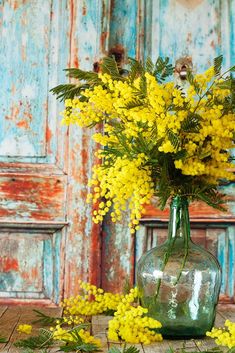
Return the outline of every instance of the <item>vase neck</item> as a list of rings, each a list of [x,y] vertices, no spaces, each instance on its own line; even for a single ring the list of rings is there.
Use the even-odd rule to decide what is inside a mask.
[[[189,218],[188,205],[188,201],[186,197],[179,196],[175,196],[172,200],[170,207],[170,216],[168,230],[168,240],[170,240],[174,238],[178,238],[188,242],[190,239],[190,225]]]

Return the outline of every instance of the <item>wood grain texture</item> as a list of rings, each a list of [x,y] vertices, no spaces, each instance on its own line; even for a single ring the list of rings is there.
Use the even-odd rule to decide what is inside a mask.
[[[92,223],[92,205],[86,204],[86,196],[88,192],[87,182],[91,178],[92,164],[96,161],[95,152],[98,146],[91,140],[92,130],[81,129],[77,126],[70,126],[69,131],[69,144],[67,157],[68,165],[68,173],[69,177],[68,181],[67,198],[68,205],[67,212],[67,216],[70,223],[66,237],[65,246],[65,272],[64,293],[65,297],[78,293],[79,285],[79,279],[87,281],[91,281],[96,284],[100,284],[100,228]],[[102,4],[100,0],[81,2],[70,0],[68,3],[68,11],[70,27],[70,67],[78,67],[91,70],[93,69],[93,63],[98,60],[101,54],[99,45],[101,37],[101,20]]]
[[[18,232],[14,231],[10,232],[0,232],[0,242],[2,250],[0,260],[0,298],[36,299],[53,299],[56,303],[60,297],[60,288],[59,275],[61,271],[60,257],[62,252],[61,245],[61,232],[59,231],[49,234],[48,233],[24,232],[18,230]]]

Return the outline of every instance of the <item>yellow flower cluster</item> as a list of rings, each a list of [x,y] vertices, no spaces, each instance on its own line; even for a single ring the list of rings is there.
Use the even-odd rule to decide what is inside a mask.
[[[64,314],[74,316],[78,315],[89,316],[100,314],[107,311],[113,311],[117,310],[117,307],[124,295],[118,294],[113,294],[108,292],[104,292],[103,289],[97,287],[93,285],[80,281],[80,287],[83,291],[83,294],[68,298],[64,300],[61,304],[64,308]]]
[[[132,234],[138,227],[138,222],[144,210],[144,205],[150,202],[161,179],[157,179],[156,174],[165,168],[165,163],[171,156],[173,172],[172,177],[169,171],[170,183],[173,183],[175,175],[190,176],[201,178],[198,185],[202,185],[201,180],[206,180],[217,187],[221,178],[234,179],[234,175],[230,170],[233,166],[230,161],[231,149],[234,148],[235,116],[229,97],[231,90],[222,88],[218,85],[223,81],[215,75],[214,68],[210,67],[205,73],[195,75],[193,85],[188,84],[183,93],[173,82],[159,83],[154,75],[146,72],[144,77],[145,81],[144,93],[137,103],[132,105],[141,90],[141,81],[139,76],[132,83],[128,77],[119,80],[113,79],[107,73],[99,74],[100,84],[84,91],[85,101],[78,98],[66,100],[66,108],[63,113],[63,122],[67,124],[75,123],[82,127],[91,127],[102,122],[104,134],[95,133],[93,137],[96,142],[104,147],[97,153],[102,163],[94,167],[92,180],[90,182],[91,192],[88,196],[88,201],[93,200],[94,204],[99,204],[93,215],[93,221],[97,223],[102,222],[106,214],[110,211],[112,222],[121,220],[123,210],[129,205],[131,212],[131,220],[130,225]],[[175,183],[176,186],[180,189],[179,181]],[[178,190],[172,189],[172,193]],[[183,153],[178,157],[179,152]]]
[[[75,339],[74,335],[70,334],[73,332],[73,329],[66,329],[61,327],[61,325],[56,325],[56,327],[50,330],[53,331],[53,339],[56,340],[64,340],[73,342],[76,340]],[[78,330],[79,336],[80,336],[84,343],[90,343],[94,344],[98,347],[101,347],[101,341],[93,336],[87,331],[83,329]]]
[[[124,340],[126,342],[135,344],[139,343],[148,344],[162,340],[162,335],[155,331],[162,326],[160,322],[152,318],[146,316],[148,310],[140,306],[133,306],[133,303],[138,295],[136,288],[131,290],[129,294],[125,295],[121,302],[118,306],[117,310],[114,315],[114,319],[109,321],[108,335],[109,339],[116,341],[120,339]]]
[[[20,324],[17,329],[18,332],[21,333],[31,334],[32,330],[32,325],[26,324]]]
[[[230,321],[231,320],[226,320],[225,323],[225,327],[223,328],[212,328],[211,332],[207,332],[206,335],[212,338],[215,338],[215,343],[218,345],[227,346],[225,347],[231,348],[235,347],[235,323]]]
[[[113,208],[111,214],[112,221],[115,222],[121,219],[121,213],[127,208],[127,202],[129,202],[131,213],[130,215],[132,228],[130,232],[134,233],[134,229],[138,224],[140,218],[144,208],[143,205],[149,203],[154,193],[153,184],[151,177],[151,171],[147,166],[143,169],[143,165],[146,161],[146,156],[143,154],[139,154],[134,161],[123,158],[117,158],[112,167],[106,169],[101,166],[95,166],[93,170],[93,178],[90,183],[90,185],[94,186],[94,195],[88,195],[88,202],[90,197],[93,197],[94,203],[102,197],[104,201],[100,202],[98,210],[94,211],[93,221],[96,223],[100,222],[110,209],[113,204]]]

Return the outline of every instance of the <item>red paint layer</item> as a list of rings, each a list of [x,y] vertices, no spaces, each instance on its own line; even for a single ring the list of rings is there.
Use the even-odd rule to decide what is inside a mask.
[[[15,219],[23,217],[25,218],[25,213],[27,213],[30,220],[63,220],[65,211],[64,207],[66,187],[65,182],[66,177],[57,176],[45,177],[38,177],[27,175],[22,176],[16,175],[10,176],[1,176],[0,185],[0,215],[4,216],[6,221],[13,218]],[[14,207],[9,207],[9,203],[14,204]]]
[[[196,218],[197,219],[202,218],[215,219],[234,217],[234,215],[228,208],[228,212],[224,212],[216,210],[213,208],[202,202],[192,202],[189,207],[190,219]],[[155,204],[147,205],[145,205],[145,214],[143,214],[142,219],[156,219],[165,221],[165,220],[169,219],[169,206],[164,209],[163,211],[157,208],[156,201]]]
[[[29,123],[27,121],[23,120],[20,121],[15,124],[20,128],[28,129],[29,127]]]
[[[82,14],[84,17],[87,13],[87,9],[85,5],[83,5],[82,10]]]
[[[4,257],[0,257],[0,271],[3,272],[17,271],[19,270],[19,266],[18,261],[17,259]]]
[[[95,285],[100,287],[101,285],[101,229],[100,225],[93,223],[92,227],[91,236],[90,256],[91,262],[90,260],[89,275],[89,282]]]

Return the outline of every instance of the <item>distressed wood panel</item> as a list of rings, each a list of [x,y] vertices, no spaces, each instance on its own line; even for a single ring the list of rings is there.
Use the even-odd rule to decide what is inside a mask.
[[[1,118],[0,149],[0,155],[7,157],[28,157],[32,156],[43,157],[46,155],[46,135],[41,133],[45,130],[48,106],[47,102],[48,88],[48,62],[50,34],[50,29],[51,1],[45,1],[16,2],[12,3],[7,1],[2,4],[0,10],[2,13],[0,56],[0,64],[2,68],[0,76],[3,91],[12,93],[6,96],[1,94],[0,100]],[[9,46],[9,37],[11,40]]]
[[[226,200],[225,207],[228,210],[224,212],[216,210],[204,203],[200,202],[194,202],[189,205],[190,221],[195,222],[208,219],[208,221],[214,222],[229,221],[229,220],[234,221],[235,219],[235,183],[230,183],[226,186],[220,187],[220,191],[226,195]],[[141,218],[146,220],[148,219],[152,219],[167,220],[169,217],[169,204],[164,211],[159,210],[157,200],[153,200],[152,204],[146,206],[146,214]]]
[[[98,146],[91,140],[92,130],[81,129],[77,126],[70,126],[69,131],[69,145],[67,158],[68,164],[69,182],[67,195],[68,209],[68,220],[70,224],[66,238],[65,253],[65,296],[73,295],[77,293],[79,288],[79,279],[87,281],[91,281],[96,284],[100,284],[100,233],[99,226],[93,224],[91,216],[92,210],[92,206],[85,202],[88,189],[87,185],[88,179],[91,177],[92,165],[96,161],[95,152]],[[102,34],[101,18],[102,14],[102,2],[99,0],[88,0],[84,2],[70,0],[68,3],[70,29],[71,27],[70,38],[71,48],[70,67],[79,67],[92,70],[94,62],[98,61],[100,57],[100,46]]]
[[[10,298],[25,299],[29,298],[34,299],[52,299],[57,302],[59,300],[61,289],[61,284],[59,280],[62,262],[60,258],[62,254],[61,239],[61,232],[48,233],[44,232],[22,232],[18,231],[6,232],[0,231],[1,254],[0,259],[0,298],[6,297]]]
[[[102,226],[102,245],[101,274],[102,272],[101,284],[104,289],[115,292],[120,292],[128,283],[132,285],[134,277],[134,239],[130,234],[128,226],[128,213],[122,222],[113,224],[107,216]],[[140,56],[140,45],[139,41],[140,35],[140,24],[143,18],[139,19],[141,3],[133,0],[129,1],[125,0],[122,4],[115,0],[113,1],[105,1],[105,11],[109,14],[110,22],[108,29],[109,31],[108,35],[103,36],[103,47],[110,53],[122,57],[121,61],[124,68],[128,57],[133,57]],[[104,21],[103,30],[106,34],[107,26]]]
[[[1,16],[0,27],[1,40],[0,45],[0,61],[1,65],[0,78],[3,85],[3,94],[0,99],[1,138],[0,147],[0,162],[14,161],[38,163],[59,162],[63,168],[66,143],[61,145],[58,154],[58,137],[62,143],[67,129],[61,129],[58,118],[63,106],[52,99],[49,89],[59,82],[65,81],[65,74],[62,70],[69,64],[69,42],[70,38],[67,17],[67,1],[65,0],[59,2],[51,0],[41,1],[31,0],[26,2],[14,1],[0,3],[0,12]]]
[[[112,51],[116,49],[117,53],[123,53],[126,59],[128,56],[132,57],[136,56],[137,30],[136,22],[138,15],[138,2],[135,0],[123,0],[121,4],[116,1],[111,1],[110,8],[110,26],[109,47]]]
[[[220,296],[220,301],[224,303],[234,303],[235,299],[234,262],[235,225],[224,224],[216,225],[208,223],[191,223],[191,232],[192,240],[197,244],[205,248],[217,257],[222,269],[222,282]],[[156,222],[143,222],[140,229],[136,235],[135,251],[136,257],[136,264],[143,253],[154,247],[161,245],[167,239],[167,223],[155,221]]]
[[[126,220],[121,223],[113,224],[110,220],[106,221],[103,227],[102,232],[102,258],[101,262],[102,278],[102,288],[109,291],[115,292],[119,292],[129,285],[132,285],[134,276],[134,237],[130,235],[128,225],[128,216],[126,216]]]
[[[65,202],[66,180],[64,176],[59,176],[53,177],[47,176],[39,177],[28,175],[4,175],[0,176],[0,214],[4,221],[12,221],[16,222],[18,220],[30,221],[32,222],[37,220],[50,221],[65,221]]]
[[[231,16],[234,6],[234,1],[211,0],[207,1],[193,0],[189,1],[171,0],[162,1],[156,0],[149,5],[146,10],[146,32],[150,33],[146,47],[148,53],[155,59],[158,55],[171,57],[173,64],[178,57],[189,55],[192,56],[195,70],[199,71],[204,70],[212,63],[212,59],[219,54],[223,53],[225,58],[224,65],[226,67],[230,66],[234,60],[234,55],[233,46],[230,39],[232,39],[234,34],[234,28],[233,26],[234,16]]]

